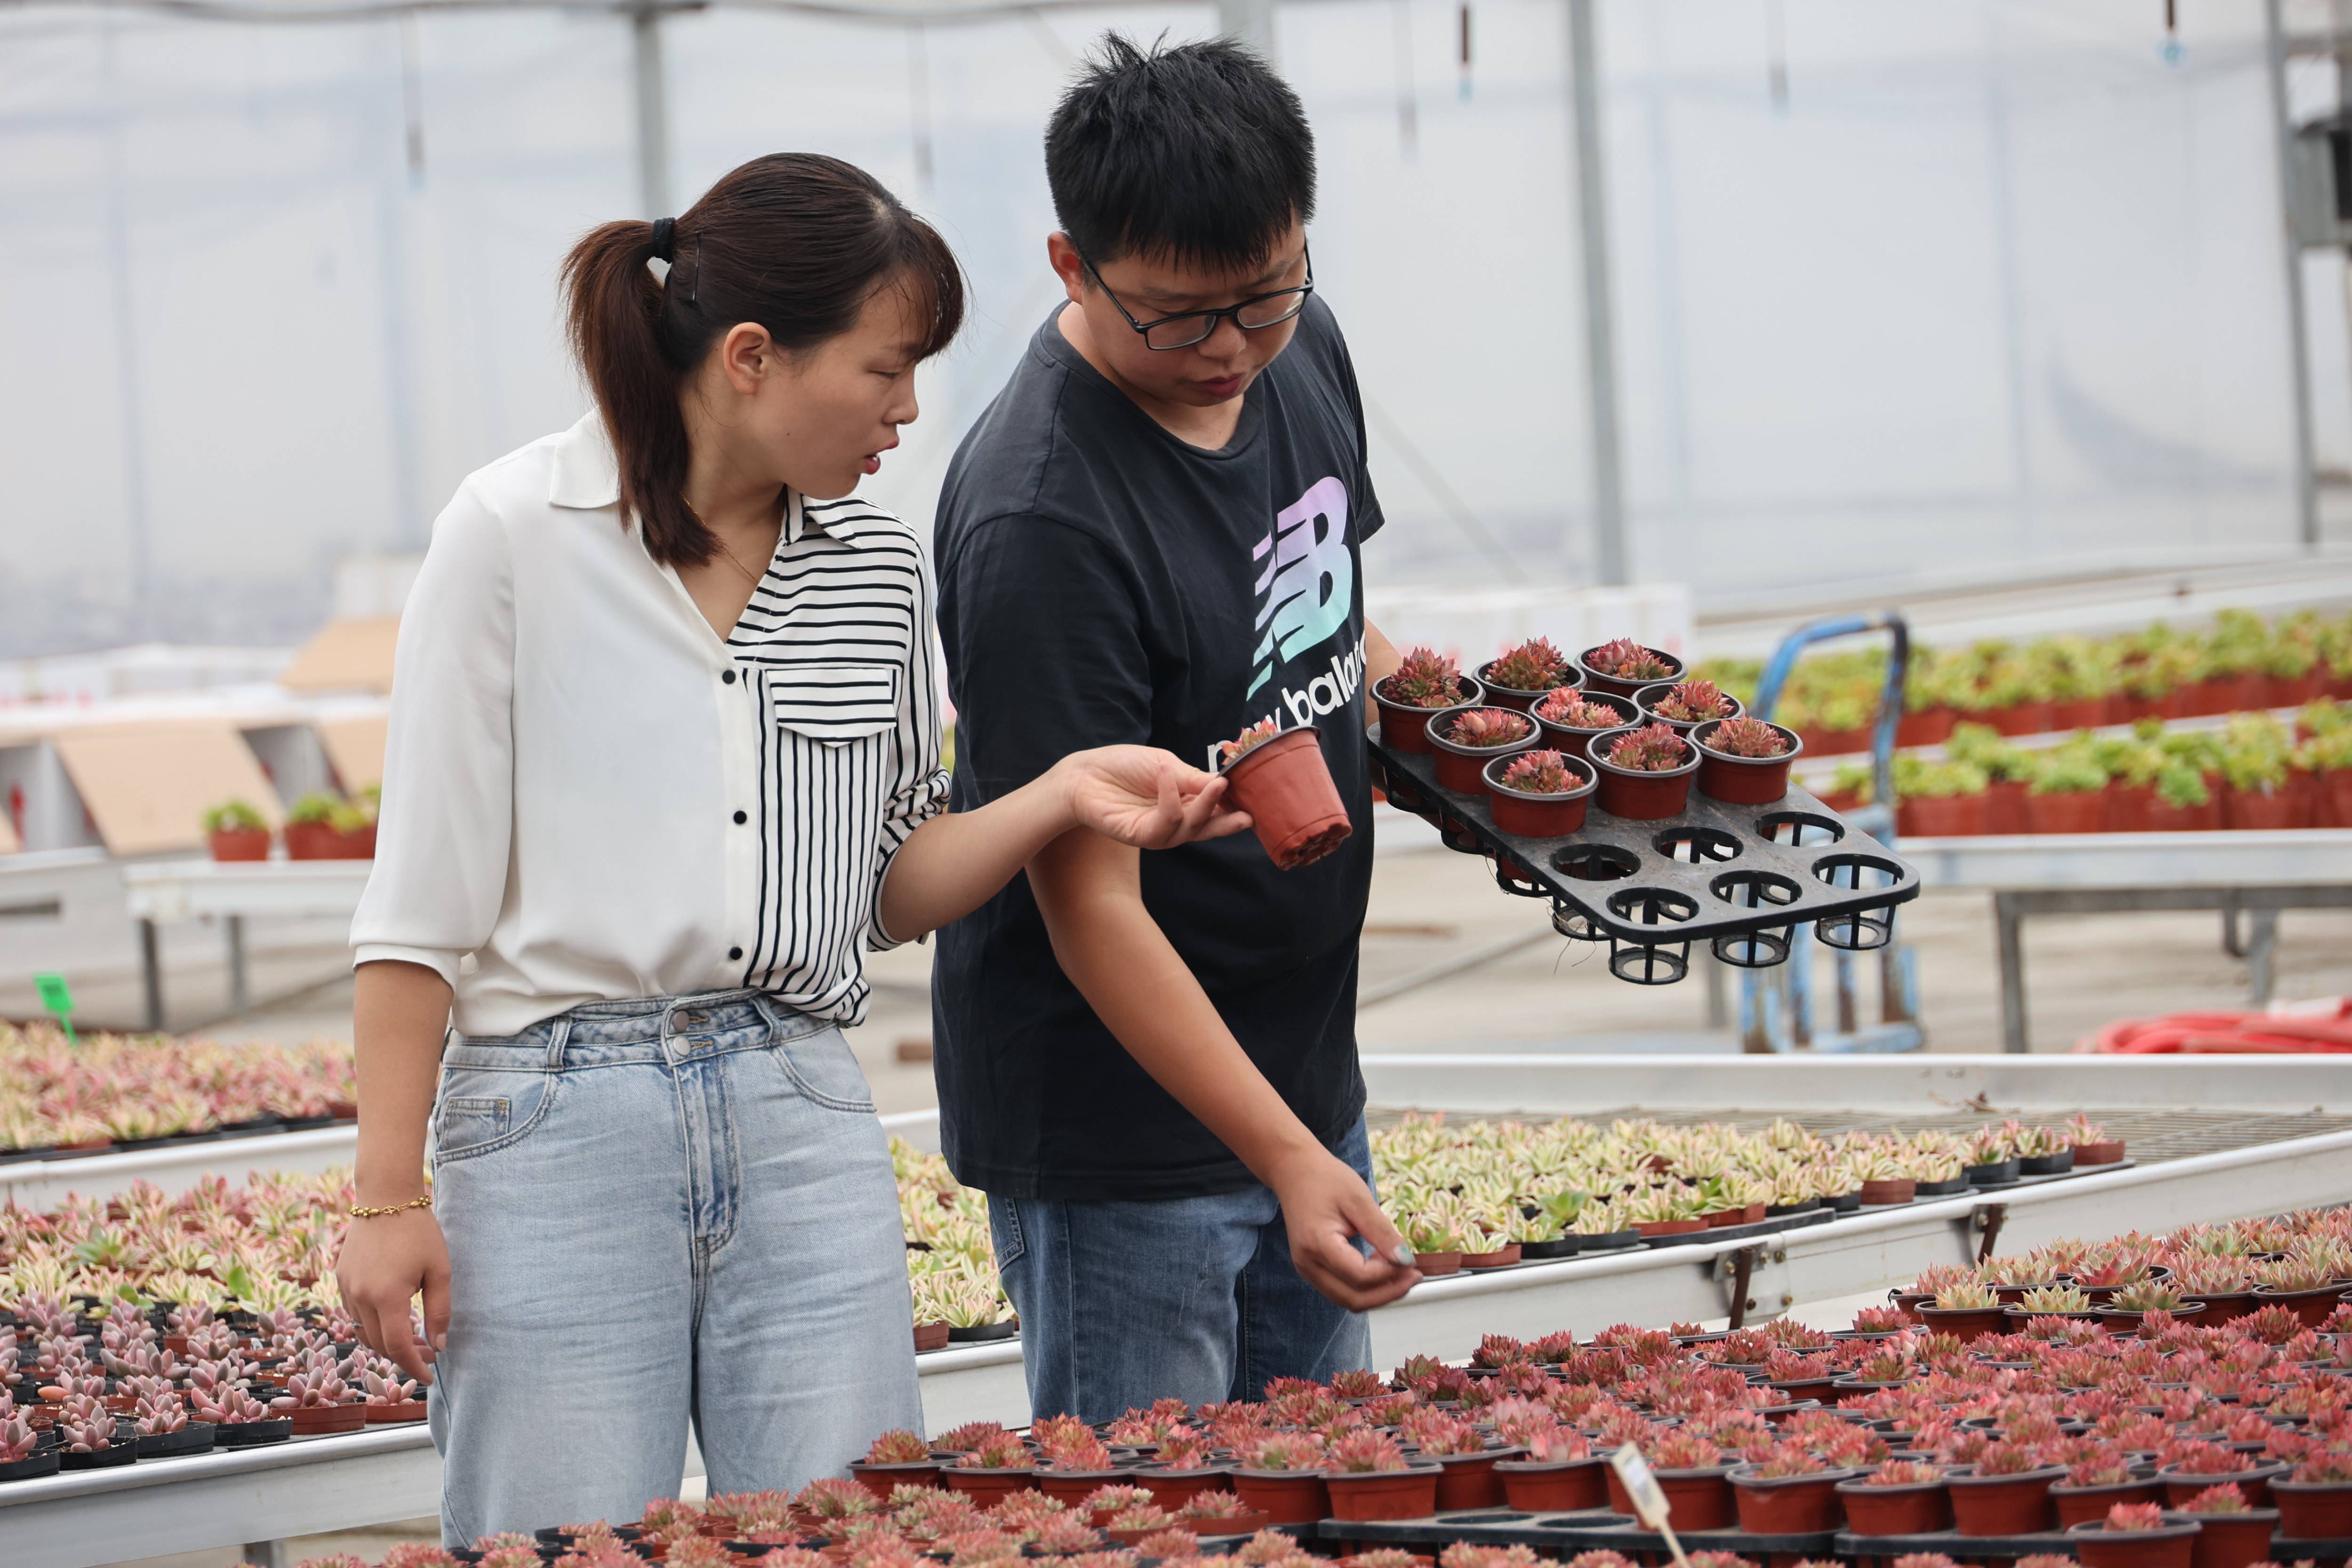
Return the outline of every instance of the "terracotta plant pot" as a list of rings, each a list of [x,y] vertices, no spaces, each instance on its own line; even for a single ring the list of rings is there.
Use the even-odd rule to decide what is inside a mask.
[[[2211,1486],[2235,1483],[2252,1509],[2268,1509],[2271,1505],[2270,1482],[2291,1473],[2292,1467],[2282,1463],[2261,1463],[2245,1469],[2210,1475],[2192,1474],[2174,1469],[2158,1469],[2156,1479],[2164,1488],[2168,1506],[2178,1508]]]
[[[1648,648],[1644,650],[1669,667],[1667,675],[1649,679],[1630,680],[1593,668],[1587,661],[1587,657],[1598,648],[1585,649],[1578,658],[1578,669],[1582,678],[1581,685],[1588,691],[1631,699],[1641,688],[1661,682],[1671,683],[1681,681],[1686,674],[1686,666],[1683,660],[1662,650]]]
[[[1777,723],[1771,726],[1788,743],[1789,749],[1779,756],[1768,758],[1741,757],[1712,749],[1710,742],[1723,721],[1709,721],[1692,727],[1687,736],[1699,751],[1700,762],[1696,782],[1701,795],[1736,805],[1773,805],[1786,796],[1790,764],[1803,752],[1804,743],[1795,731]]]
[[[2275,1509],[2254,1509],[2234,1513],[2207,1512],[2189,1515],[2201,1527],[2192,1544],[2191,1568],[2242,1568],[2270,1559],[2273,1537],[2281,1515]]]
[[[288,821],[281,830],[289,859],[313,860],[335,858],[334,842],[338,836],[325,822],[299,822]]]
[[[1564,795],[1540,795],[1512,789],[1503,784],[1502,776],[1517,757],[1498,757],[1486,764],[1482,777],[1496,828],[1522,837],[1541,838],[1566,837],[1582,828],[1590,800],[1598,788],[1597,773],[1585,757],[1562,754],[1563,765],[1577,783]]]
[[[299,1436],[353,1431],[364,1426],[367,1420],[367,1408],[364,1404],[353,1402],[340,1405],[295,1407],[275,1413],[291,1419],[293,1435]]]
[[[1154,1465],[1135,1469],[1129,1479],[1152,1492],[1153,1502],[1173,1513],[1202,1491],[1229,1490],[1230,1466],[1211,1466],[1181,1469]]]
[[[2352,1539],[2352,1482],[2299,1482],[2282,1477],[2271,1481],[2271,1500],[2279,1515],[2277,1530],[2281,1536],[2297,1539]]]
[[[1415,1253],[1415,1266],[1424,1277],[1433,1278],[1454,1274],[1462,1269],[1464,1254],[1456,1251],[1435,1253]]]
[[[1899,828],[1903,837],[1960,837],[1982,835],[1988,831],[1987,795],[1980,792],[1971,795],[1943,797],[1914,797],[1901,802],[1901,810],[1909,814],[1907,825]]]
[[[1675,682],[1662,681],[1643,685],[1633,695],[1638,711],[1640,722],[1654,721],[1667,723],[1676,733],[1687,736],[1700,724],[1738,717],[1746,711],[1743,703],[1727,692],[1721,693],[1722,700],[1729,710],[1701,720],[1677,720],[1657,711],[1656,704],[1668,697],[1674,689]]]
[[[2267,679],[2257,671],[2213,676],[2201,683],[2200,690],[2192,694],[2193,712],[2205,714],[2226,713],[2254,710],[2263,707],[2267,692]]]
[[[1864,1206],[1877,1206],[1901,1205],[1912,1202],[1916,1195],[1917,1184],[1914,1177],[1864,1180],[1861,1188],[1861,1202]]]
[[[1986,795],[1987,834],[2000,836],[2022,834],[2028,831],[2026,815],[2027,787],[2022,780],[1996,780],[1988,784]]]
[[[936,1459],[892,1463],[852,1462],[848,1467],[850,1474],[876,1496],[887,1501],[897,1485],[906,1484],[941,1489],[940,1474],[944,1461]],[[1039,1487],[1066,1502],[1077,1502],[1093,1489],[1120,1478],[1121,1472],[1089,1472],[1099,1477],[1074,1498],[1045,1486],[1045,1474],[1039,1474]],[[1067,1473],[1053,1479],[1067,1481]]]
[[[1594,736],[1634,723],[1638,715],[1631,698],[1609,696],[1589,692],[1583,697],[1586,701],[1604,705],[1622,715],[1618,722],[1598,728],[1566,726],[1536,716],[1543,736],[1542,745],[1580,758],[1588,755],[1588,743]]]
[[[1857,1479],[1840,1481],[1835,1489],[1843,1505],[1847,1527],[1855,1535],[1885,1536],[1935,1533],[1951,1528],[1952,1515],[1948,1489],[1942,1479],[1933,1481],[1873,1487]]]
[[[1124,1530],[1104,1527],[1104,1533],[1119,1545],[1129,1548],[1137,1547],[1146,1538],[1162,1531],[1173,1530],[1196,1534],[1197,1531],[1192,1521],[1172,1521],[1167,1523],[1146,1528]]]
[[[1351,825],[1323,753],[1317,727],[1307,724],[1254,747],[1222,769],[1232,805],[1251,814],[1255,835],[1278,869],[1288,870],[1307,865],[1332,852],[1351,835]]]
[[[1608,1468],[1606,1458],[1595,1456],[1582,1459],[1548,1462],[1506,1459],[1496,1465],[1510,1509],[1526,1511],[1570,1511],[1605,1506],[1609,1499],[1603,1473]]]
[[[2294,795],[2284,788],[2273,792],[2243,791],[2231,785],[2221,792],[2224,827],[2232,830],[2273,830],[2297,826]]]
[[[919,1353],[945,1349],[950,1342],[949,1336],[950,1325],[942,1321],[915,1324],[913,1328],[914,1349]]]
[[[1448,1512],[1502,1506],[1506,1498],[1506,1489],[1501,1478],[1495,1473],[1497,1463],[1525,1452],[1522,1448],[1506,1447],[1472,1455],[1455,1456],[1424,1456],[1440,1466],[1441,1471],[1435,1489],[1435,1510]]]
[[[2170,1523],[2152,1531],[2110,1531],[2101,1522],[2070,1529],[2066,1534],[2083,1568],[2191,1568],[2194,1545],[2200,1528],[2196,1522]]]
[[[1606,752],[1617,740],[1633,731],[1631,727],[1594,736],[1588,743],[1588,753],[1600,778],[1596,802],[1604,812],[1631,820],[1659,820],[1678,816],[1685,809],[1690,786],[1701,761],[1701,754],[1688,741],[1683,743],[1688,757],[1678,767],[1662,772],[1644,772],[1621,768],[1606,760]]]
[[[2145,832],[2152,829],[2152,810],[2156,801],[2154,784],[2133,784],[2112,781],[2106,790],[2106,806],[2102,830],[2108,832]]]
[[[1731,1466],[1685,1471],[1660,1470],[1654,1472],[1669,1503],[1669,1522],[1679,1531],[1727,1528],[1737,1521],[1737,1503],[1727,1478]],[[1632,1513],[1630,1499],[1624,1499],[1626,1506],[1618,1511]],[[1612,1507],[1618,1501],[1612,1479]]]
[[[1213,1537],[1234,1536],[1253,1536],[1274,1522],[1269,1513],[1263,1510],[1253,1510],[1217,1518],[1189,1518],[1181,1521],[1181,1527],[1191,1529],[1197,1535]]]
[[[2099,727],[2106,723],[2108,704],[2105,697],[2057,700],[2050,704],[2050,725],[2053,730],[2065,731]]]
[[[2038,834],[2091,834],[2102,831],[2107,802],[2104,790],[2028,795],[2025,798],[2028,831]]]
[[[1699,1234],[1710,1228],[1703,1217],[1685,1220],[1650,1222],[1637,1222],[1634,1228],[1641,1237],[1647,1237]]]
[[[1855,1474],[1846,1468],[1787,1478],[1769,1479],[1755,1476],[1749,1467],[1739,1467],[1730,1473],[1739,1530],[1755,1534],[1798,1534],[1834,1531],[1843,1523],[1843,1504],[1837,1489],[1841,1483]]]
[[[2253,1291],[2257,1307],[2274,1304],[2284,1306],[2294,1313],[2305,1326],[2316,1330],[2326,1324],[2347,1288],[2341,1282],[2333,1282],[2314,1289],[2290,1292],[2278,1290],[2267,1285],[2256,1285]]]
[[[1898,721],[1897,744],[1903,747],[1920,747],[1942,744],[1948,740],[1958,719],[1957,712],[1948,707],[1938,707],[1906,712]]]
[[[963,1468],[947,1464],[939,1472],[948,1489],[968,1496],[979,1506],[988,1507],[1016,1491],[1035,1489],[1035,1471],[1025,1468]]]
[[[1328,1472],[1325,1477],[1334,1519],[1361,1521],[1423,1518],[1434,1513],[1439,1466],[1425,1463],[1402,1470],[1359,1472]]]
[[[1517,742],[1492,747],[1470,747],[1449,740],[1449,726],[1461,714],[1475,710],[1466,706],[1442,710],[1429,719],[1425,735],[1435,756],[1435,772],[1439,786],[1458,794],[1476,795],[1486,793],[1485,768],[1496,758],[1508,759],[1524,751],[1535,749],[1540,744],[1539,730],[1531,719],[1527,720],[1527,734]]]
[[[2110,1508],[2118,1503],[2163,1503],[2165,1499],[2162,1486],[2151,1479],[2079,1488],[2062,1481],[2053,1485],[2050,1495],[2061,1528],[2104,1521]]]
[[[1868,727],[1852,730],[1808,731],[1805,736],[1806,746],[1819,757],[1831,757],[1868,752],[1873,749],[1874,734]]]
[[[1381,716],[1381,742],[1397,752],[1417,754],[1432,754],[1435,750],[1426,741],[1425,727],[1431,715],[1446,710],[1414,707],[1393,702],[1382,693],[1386,679],[1372,687],[1372,696]],[[1465,705],[1476,705],[1484,701],[1484,687],[1474,677],[1459,677]]]
[[[2321,778],[2321,798],[2317,826],[2352,828],[2352,768],[2327,771]]]
[[[1958,1532],[1969,1536],[2011,1536],[2053,1530],[2056,1527],[2056,1511],[2049,1495],[2051,1487],[2065,1476],[2063,1467],[2047,1467],[2014,1475],[1983,1477],[1966,1470],[1950,1472],[1946,1478]]]
[[[1533,703],[1560,687],[1549,687],[1539,690],[1528,690],[1500,685],[1490,679],[1487,675],[1496,661],[1490,661],[1478,668],[1475,674],[1487,705],[1528,712]],[[1580,686],[1583,677],[1580,669],[1571,668],[1561,684],[1570,687]]]
[[[1318,1471],[1263,1470],[1236,1468],[1232,1473],[1233,1489],[1245,1504],[1266,1514],[1271,1523],[1276,1525],[1315,1522],[1330,1516],[1331,1498],[1323,1475]]]
[[[267,827],[252,828],[228,828],[213,831],[206,836],[210,858],[216,862],[248,862],[266,861],[269,855],[271,834]]]
[[[1930,1331],[1951,1333],[1965,1344],[1989,1334],[1998,1334],[2007,1331],[2003,1312],[1999,1305],[1984,1309],[1964,1308],[1944,1309],[1924,1302],[1911,1310]]]
[[[364,1425],[382,1425],[406,1424],[425,1420],[427,1413],[425,1400],[420,1399],[383,1404],[369,1403],[364,1405]]]
[[[2123,1158],[2126,1147],[2125,1141],[2109,1139],[2074,1146],[2076,1167],[2120,1163]]]

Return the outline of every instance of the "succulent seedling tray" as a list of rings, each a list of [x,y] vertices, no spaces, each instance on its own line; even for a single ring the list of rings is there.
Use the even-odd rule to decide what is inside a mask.
[[[1645,1529],[1636,1519],[1604,1509],[1557,1513],[1530,1513],[1501,1509],[1441,1514],[1415,1520],[1381,1521],[1324,1520],[1318,1529],[1324,1539],[1401,1545],[1436,1545],[1462,1542],[1481,1545],[1528,1545],[1548,1555],[1565,1558],[1588,1550],[1613,1550],[1630,1556],[1669,1553],[1664,1533]],[[1771,1557],[1818,1558],[1829,1555],[1835,1532],[1770,1535],[1727,1530],[1676,1531],[1685,1552],[1728,1552],[1754,1559]]]
[[[1895,1536],[1864,1536],[1843,1531],[1834,1537],[1837,1556],[1866,1561],[1887,1560],[1914,1553],[1942,1553],[1960,1563],[2013,1560],[2022,1556],[2042,1553],[2074,1556],[2076,1540],[2063,1531],[2008,1536],[1968,1536],[1952,1530],[1937,1532]],[[2273,1534],[2271,1544],[2271,1559],[2277,1562],[2341,1562],[2352,1554],[2352,1539],[2295,1539]]]
[[[1526,839],[1496,827],[1487,797],[1449,791],[1436,783],[1434,757],[1389,749],[1376,735],[1371,745],[1390,802],[1433,823],[1449,847],[1488,857],[1505,890],[1552,902],[1554,925],[1565,937],[1611,945],[1610,970],[1634,984],[1667,984],[1687,974],[1689,943],[1706,941],[1718,960],[1740,968],[1769,968],[1787,960],[1792,926],[1811,922],[1823,944],[1853,952],[1881,948],[1891,939],[1894,907],[1917,897],[1922,886],[1917,870],[1792,783],[1783,799],[1768,805],[1732,805],[1692,791],[1684,814],[1657,821],[1621,818],[1591,805],[1580,832],[1558,838]]]

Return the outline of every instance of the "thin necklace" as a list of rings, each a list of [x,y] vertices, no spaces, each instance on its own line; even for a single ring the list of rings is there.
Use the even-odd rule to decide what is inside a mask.
[[[727,544],[717,530],[709,528],[691,503],[681,496],[680,500],[698,522],[703,522],[714,543],[738,571],[755,587],[763,580],[763,574],[754,571],[743,563]],[[780,536],[782,523],[780,519]]]

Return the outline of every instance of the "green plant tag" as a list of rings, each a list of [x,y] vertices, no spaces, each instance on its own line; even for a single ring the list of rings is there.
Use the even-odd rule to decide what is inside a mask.
[[[62,973],[47,973],[34,975],[35,984],[44,1008],[57,1017],[67,1034],[69,1043],[78,1044],[78,1038],[70,1016],[74,1009],[74,1004],[68,983]]]

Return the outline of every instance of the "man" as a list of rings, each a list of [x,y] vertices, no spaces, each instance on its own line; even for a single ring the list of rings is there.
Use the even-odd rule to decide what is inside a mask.
[[[1331,313],[1314,295],[1305,230],[1315,198],[1313,139],[1296,95],[1260,61],[1227,40],[1144,51],[1111,36],[1057,106],[1045,142],[1059,227],[1046,251],[1067,292],[951,464],[937,525],[941,626],[958,720],[957,805],[973,806],[1040,773],[1068,751],[1125,739],[1202,759],[1258,720],[1313,723],[1357,831],[1334,855],[1282,873],[1249,835],[1150,858],[1084,834],[1056,841],[991,904],[942,932],[933,1001],[945,1152],[960,1180],[988,1192],[1000,1268],[1023,1321],[1033,1410],[1103,1420],[1157,1397],[1256,1397],[1276,1375],[1322,1377],[1368,1363],[1366,1309],[1402,1294],[1419,1277],[1371,1194],[1354,1036],[1357,952],[1372,867],[1363,685],[1396,668],[1396,654],[1362,616],[1358,546],[1380,526],[1352,364]]]

